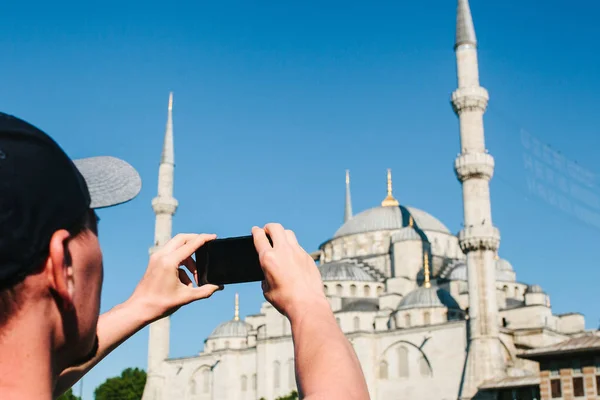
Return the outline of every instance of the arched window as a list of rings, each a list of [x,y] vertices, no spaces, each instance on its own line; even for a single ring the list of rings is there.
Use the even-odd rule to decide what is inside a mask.
[[[204,369],[202,373],[203,385],[203,391],[204,393],[208,393],[210,388],[210,373],[208,369]]]
[[[247,389],[247,378],[244,374],[241,378],[241,391],[245,392]]]
[[[341,296],[342,296],[343,292],[343,288],[341,284],[337,284],[336,287],[336,295]]]
[[[383,288],[384,287],[380,286],[378,287],[377,288],[377,295],[380,296],[383,294]]]
[[[324,292],[327,296],[328,292],[328,286],[326,285],[324,285]]]
[[[421,375],[426,377],[431,375],[430,372],[431,372],[427,361],[423,355],[422,354],[419,360],[419,367],[420,373]]]
[[[274,384],[274,388],[277,389],[280,387],[280,363],[279,361],[275,361],[274,364],[274,368],[273,372],[274,374],[273,378]]]
[[[509,288],[506,284],[505,286],[504,284],[503,289],[505,296],[506,297],[508,298],[509,296]]]
[[[341,323],[340,318],[336,318],[336,322],[339,327],[341,328]]]
[[[379,369],[378,373],[379,379],[388,379],[388,365],[386,361],[381,361],[379,365]]]
[[[359,317],[354,317],[353,322],[355,332],[356,330],[357,332],[360,328],[360,321]]]
[[[369,297],[371,293],[371,291],[370,286],[366,285],[364,287],[364,295],[365,297]]]
[[[351,296],[356,296],[357,294],[357,286],[353,284],[350,287],[350,292]]]
[[[425,311],[423,315],[424,324],[426,325],[430,325],[431,323],[431,316],[430,312]]]
[[[403,347],[399,347],[398,350],[398,366],[399,376],[402,377],[408,377],[409,375],[409,367],[408,352],[407,348]]]
[[[404,324],[406,328],[412,327],[411,326],[411,319],[410,314],[406,313],[404,317]]]
[[[252,386],[253,390],[256,390],[257,388],[257,376],[258,375],[254,374],[252,376]]]
[[[295,378],[295,374],[294,359],[289,359],[288,362],[288,387],[292,388],[296,386]]]

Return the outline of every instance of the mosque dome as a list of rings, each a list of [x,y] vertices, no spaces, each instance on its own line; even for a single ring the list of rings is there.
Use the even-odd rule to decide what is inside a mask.
[[[246,337],[251,329],[251,325],[243,321],[234,319],[223,323],[217,326],[214,331],[210,334],[209,339],[221,338],[238,337]]]
[[[507,282],[511,282],[515,281],[515,275],[514,270],[511,264],[507,260],[499,258],[501,259],[496,260],[495,268],[496,274],[496,280],[501,281]]]
[[[347,312],[375,312],[379,310],[379,307],[377,303],[365,299],[361,299],[349,303],[345,305],[342,309],[342,311]]]
[[[398,306],[398,310],[404,310],[416,308],[429,308],[444,307],[450,309],[460,309],[459,305],[449,292],[441,288],[435,286],[427,287],[422,286],[412,291],[403,298]]]
[[[337,231],[334,236],[335,238],[359,233],[384,230],[395,230],[400,229],[408,225],[408,221],[403,221],[403,219],[400,207],[394,206],[378,206],[364,211],[354,216],[342,225]],[[423,230],[436,231],[450,234],[448,228],[436,218],[424,211],[410,207],[404,207],[409,211],[418,227]]]
[[[529,285],[526,290],[526,293],[544,293],[542,287],[536,284],[532,285]]]
[[[407,226],[392,234],[392,242],[395,243],[403,241],[418,240],[422,240],[421,236],[418,233],[413,227]]]
[[[323,281],[357,281],[376,282],[378,280],[357,264],[350,261],[335,261],[318,266]]]

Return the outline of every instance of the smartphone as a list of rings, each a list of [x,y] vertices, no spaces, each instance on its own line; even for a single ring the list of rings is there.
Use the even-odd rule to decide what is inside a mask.
[[[198,273],[199,284],[211,284],[220,285],[261,281],[265,279],[259,260],[258,254],[254,244],[253,236],[249,236],[233,237],[213,240],[206,243],[195,252],[196,261],[196,265]]]

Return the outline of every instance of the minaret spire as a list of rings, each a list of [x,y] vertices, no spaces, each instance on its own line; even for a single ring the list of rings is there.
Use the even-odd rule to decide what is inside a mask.
[[[424,252],[424,278],[425,278],[424,282],[424,286],[425,288],[429,288],[431,287],[430,278],[429,257],[429,253],[428,252]]]
[[[178,206],[177,200],[173,197],[174,175],[174,154],[172,113],[173,97],[171,92],[169,99],[167,121],[164,141],[158,175],[158,194],[152,201],[152,206],[156,216],[155,227],[154,244],[150,251],[150,255],[169,241],[172,235],[172,219]],[[149,328],[148,361],[147,379],[143,394],[142,400],[159,400],[164,398],[164,384],[165,380],[163,362],[168,358],[169,352],[170,318],[166,317],[152,323]]]
[[[239,295],[237,292],[235,295],[235,300],[234,315],[234,319],[235,321],[239,321]]]
[[[468,0],[458,0],[455,50],[457,63],[458,88],[452,95],[452,106],[459,119],[461,152],[455,161],[456,176],[462,185],[463,198],[464,228],[459,234],[459,242],[461,249],[466,255],[468,274],[469,305],[468,336],[469,345],[462,386],[460,392],[460,399],[472,399],[476,394],[480,385],[484,382],[502,377],[506,373],[503,351],[499,336],[499,320],[495,281],[495,258],[500,242],[500,232],[492,223],[491,203],[489,183],[493,175],[495,162],[485,145],[483,116],[487,108],[489,97],[488,92],[480,86],[476,36]]]
[[[395,199],[393,195],[392,182],[392,176],[391,169],[387,169],[387,194],[386,198],[382,201],[381,205],[384,206],[398,206],[399,202]]]
[[[352,218],[353,214],[351,201],[350,184],[350,179],[349,170],[346,170],[346,188],[345,203],[344,222],[346,222]]]

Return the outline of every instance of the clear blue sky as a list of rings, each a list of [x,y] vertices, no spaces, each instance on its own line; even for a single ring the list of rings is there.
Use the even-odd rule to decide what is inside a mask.
[[[1,76],[0,109],[33,122],[53,135],[73,157],[110,154],[128,159],[140,172],[145,183],[139,198],[124,206],[100,212],[106,275],[102,309],[107,310],[127,298],[145,269],[155,226],[150,201],[156,195],[157,172],[170,89],[175,95],[176,196],[181,204],[174,221],[174,231],[214,232],[222,236],[246,234],[252,225],[276,220],[295,230],[306,249],[313,250],[336,231],[343,217],[344,169],[350,168],[355,212],[378,205],[385,194],[385,172],[388,167],[394,170],[395,194],[402,203],[429,211],[457,233],[462,221],[461,189],[453,173],[453,161],[459,149],[457,120],[448,101],[456,85],[453,47],[456,0],[432,0],[424,2],[269,2],[228,1],[210,2],[10,2],[3,5],[0,19]],[[501,255],[513,263],[520,281],[539,284],[550,294],[555,313],[577,311],[586,314],[588,328],[597,327],[600,316],[597,291],[600,231],[546,203],[527,192],[519,133],[523,128],[595,173],[600,173],[598,150],[600,143],[600,24],[600,2],[589,0],[560,1],[510,0],[499,2],[471,0],[478,37],[482,85],[491,92],[490,108],[485,118],[487,146],[496,159],[496,175],[492,183],[493,217],[502,234]],[[242,314],[256,313],[263,299],[257,283],[227,288],[210,299],[182,309],[172,319],[171,357],[190,356],[201,350],[204,339],[218,323],[232,316],[234,291],[240,291]],[[84,399],[92,399],[93,387],[129,366],[146,367],[148,329],[144,329],[100,364],[84,380]]]

